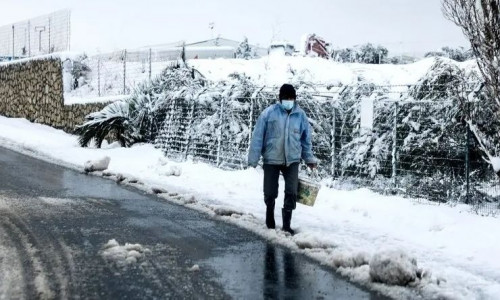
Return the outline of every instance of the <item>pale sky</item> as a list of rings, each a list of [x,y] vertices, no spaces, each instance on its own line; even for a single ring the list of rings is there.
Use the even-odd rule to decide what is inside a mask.
[[[402,52],[419,55],[427,51],[436,50],[443,46],[463,46],[468,47],[468,43],[463,36],[461,30],[443,17],[439,0],[256,0],[242,1],[228,0],[30,0],[0,0],[0,25],[5,25],[62,9],[71,9],[71,50],[94,52],[98,50],[102,52],[127,48],[134,48],[183,40],[193,42],[210,39],[212,34],[208,23],[215,23],[213,35],[241,41],[246,35],[250,43],[266,46],[273,40],[286,40],[297,45],[304,33],[316,33],[332,43],[335,49],[370,42],[386,46],[393,54]]]

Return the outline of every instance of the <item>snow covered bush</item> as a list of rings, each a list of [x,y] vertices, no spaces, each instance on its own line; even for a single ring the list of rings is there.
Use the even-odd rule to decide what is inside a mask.
[[[465,169],[467,154],[469,158],[469,168],[478,176],[484,178],[487,173],[486,165],[480,159],[481,153],[473,138],[467,139],[467,125],[466,121],[471,115],[472,108],[482,111],[483,107],[480,102],[466,103],[464,97],[472,96],[471,100],[482,101],[475,95],[470,95],[470,90],[475,90],[474,81],[479,77],[473,72],[465,72],[447,59],[438,59],[428,72],[416,85],[411,87],[408,92],[410,103],[401,103],[398,108],[398,129],[397,134],[398,144],[398,164],[404,178],[400,181],[410,194],[417,195],[424,195],[434,200],[444,201],[451,198],[458,200],[464,199],[465,194],[466,174]]]
[[[72,59],[66,59],[63,63],[63,74],[65,83],[64,86],[64,90],[67,92],[80,88],[89,84],[90,83],[91,75],[92,71],[88,64],[88,57],[85,53]]]
[[[87,115],[84,124],[76,127],[75,134],[79,135],[79,144],[83,147],[87,147],[93,139],[97,148],[100,148],[105,138],[112,137],[121,143],[122,146],[129,146],[134,143],[135,138],[137,135],[134,126],[131,124],[129,114],[129,106],[127,102],[123,101],[118,101],[110,104],[100,111]]]
[[[471,95],[468,91],[475,88],[471,83],[478,79],[475,72],[465,72],[447,59],[438,59],[425,76],[415,85],[402,92],[391,91],[390,87],[377,86],[361,81],[357,86],[348,86],[340,93],[336,103],[335,140],[335,166],[339,176],[352,182],[360,182],[364,185],[369,184],[373,186],[383,178],[390,179],[395,168],[399,188],[413,196],[422,196],[432,200],[443,201],[450,199],[461,200],[465,197],[466,181],[465,174],[466,156],[469,152],[469,167],[475,179],[485,178],[489,174],[487,166],[481,159],[481,153],[476,140],[470,138],[467,144],[467,128],[466,119],[469,113],[477,114],[483,125],[482,130],[488,131],[486,127],[499,128],[497,118],[479,102],[467,105],[463,100],[463,95],[469,95],[477,101],[482,101],[478,95]],[[361,106],[364,100],[373,100],[373,128],[361,128]],[[493,129],[489,136],[494,136],[498,133]],[[386,190],[387,186],[381,185],[382,190]]]
[[[254,114],[260,113],[267,105],[269,96],[243,74],[232,74],[227,81],[214,83],[210,89],[201,91],[196,98],[176,98],[166,112],[167,116],[155,144],[164,150],[165,154],[175,154],[186,157],[191,154],[200,159],[215,162],[229,167],[242,166],[246,163],[246,151],[248,146],[251,129],[256,118]]]
[[[343,92],[340,101],[340,123],[336,128],[336,135],[340,140],[335,142],[340,144],[338,161],[340,161],[341,176],[368,176],[372,178],[377,174],[390,176],[390,156],[392,149],[392,127],[393,122],[390,122],[392,102],[385,101],[387,96],[387,91],[372,84],[362,84],[356,86],[350,87]],[[375,99],[374,103],[376,103],[373,129],[368,129],[360,127],[361,121],[361,101],[365,98],[373,98]]]
[[[188,99],[194,97],[205,84],[205,80],[198,71],[190,68],[182,62],[176,62],[164,70],[161,74],[151,82],[146,82],[139,85],[128,99],[110,104],[100,111],[87,116],[84,124],[77,127],[76,134],[80,135],[80,145],[87,146],[94,138],[99,148],[105,138],[117,139],[124,146],[128,146],[138,142],[153,142],[158,134],[160,125],[165,119],[165,111],[173,99],[182,98]]]

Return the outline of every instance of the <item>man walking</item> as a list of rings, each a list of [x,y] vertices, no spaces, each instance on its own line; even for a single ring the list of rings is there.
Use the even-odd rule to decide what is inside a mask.
[[[283,230],[293,235],[294,231],[290,227],[292,212],[296,207],[298,187],[298,179],[299,163],[302,158],[310,168],[315,168],[318,160],[313,156],[310,127],[306,114],[296,103],[296,92],[293,86],[285,83],[280,89],[279,96],[279,102],[268,107],[261,113],[254,130],[250,147],[248,162],[249,166],[256,167],[262,154],[264,165],[264,199],[266,206],[266,226],[271,229],[276,228],[274,216],[275,200],[278,195],[278,183],[280,172],[283,176],[285,181],[285,196],[282,211]]]

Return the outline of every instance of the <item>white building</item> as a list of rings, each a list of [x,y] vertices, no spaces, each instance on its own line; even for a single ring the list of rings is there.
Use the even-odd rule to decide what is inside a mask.
[[[198,59],[217,58],[235,58],[237,49],[242,41],[236,41],[219,37],[218,38],[187,44],[185,46],[187,59],[193,59],[200,58]],[[249,45],[254,51],[257,57],[259,57],[267,55],[267,49],[260,47],[256,45]]]
[[[294,45],[286,41],[275,41],[273,42],[272,42],[269,48],[269,55],[280,55],[291,56],[295,53],[295,49]]]

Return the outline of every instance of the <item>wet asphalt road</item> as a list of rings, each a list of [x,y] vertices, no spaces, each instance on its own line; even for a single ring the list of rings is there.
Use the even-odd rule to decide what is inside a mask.
[[[204,298],[227,299],[383,299],[344,280],[330,269],[323,267],[304,256],[274,245],[247,231],[178,205],[167,203],[154,196],[145,194],[134,189],[120,186],[112,181],[86,175],[0,148],[0,299],[171,299],[197,299]],[[150,250],[135,263],[128,264],[116,259],[103,257],[103,245],[114,238],[119,244],[137,243]],[[195,264],[201,266],[199,271],[188,270]]]

